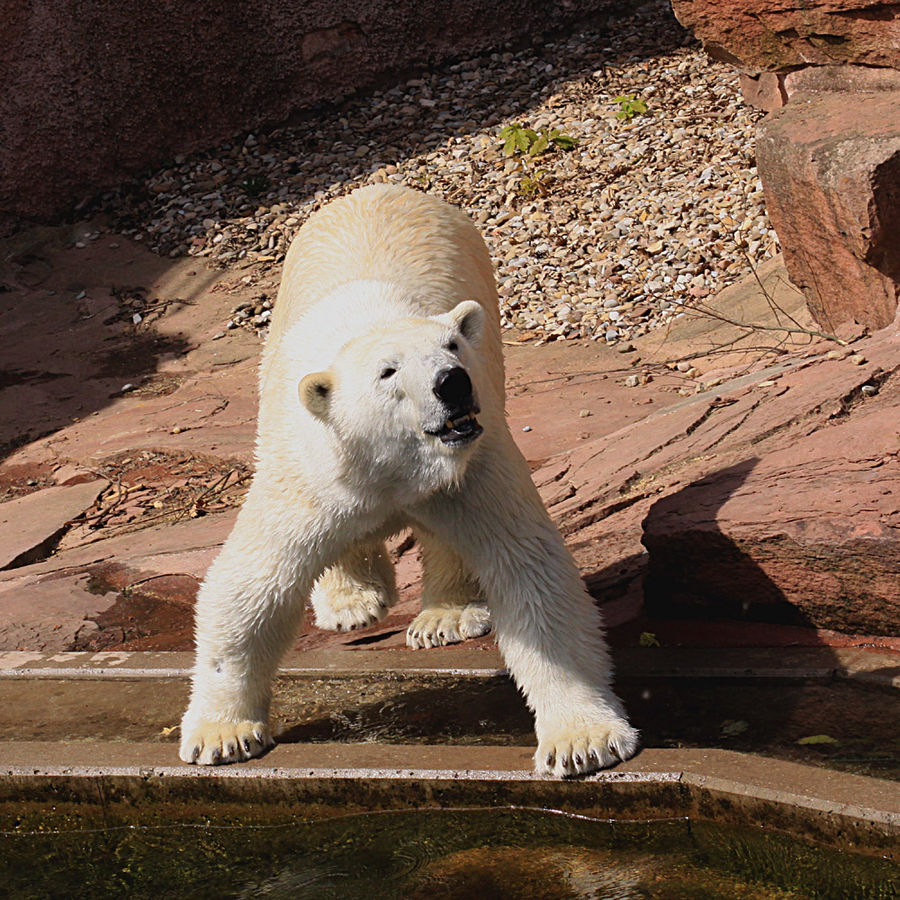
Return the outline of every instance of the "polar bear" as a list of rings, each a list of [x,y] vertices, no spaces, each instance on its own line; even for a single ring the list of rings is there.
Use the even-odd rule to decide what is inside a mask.
[[[289,251],[261,367],[256,473],[236,524],[203,582],[196,605],[196,654],[190,701],[182,722],[180,756],[186,762],[204,764],[235,762],[261,755],[273,742],[268,722],[272,681],[281,657],[296,636],[311,592],[318,614],[348,623],[378,617],[394,586],[382,541],[403,528],[412,527],[424,547],[425,595],[420,632],[440,643],[440,631],[477,631],[485,626],[481,595],[486,599],[501,652],[535,716],[537,771],[560,776],[588,773],[632,756],[638,739],[611,687],[611,668],[598,612],[561,537],[546,512],[505,421],[502,359],[497,294],[489,254],[473,223],[463,212],[431,196],[393,184],[361,188],[316,212],[301,229]]]

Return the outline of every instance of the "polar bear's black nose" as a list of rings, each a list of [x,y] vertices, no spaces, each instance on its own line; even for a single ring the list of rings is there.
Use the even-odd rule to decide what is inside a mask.
[[[446,404],[450,409],[467,409],[473,405],[472,384],[467,372],[462,367],[455,367],[438,373],[433,390],[434,394]]]

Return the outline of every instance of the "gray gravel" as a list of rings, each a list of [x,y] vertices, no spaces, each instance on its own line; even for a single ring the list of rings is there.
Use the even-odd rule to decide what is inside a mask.
[[[277,269],[294,234],[310,213],[331,199],[366,183],[391,181],[430,191],[468,210],[484,234],[497,266],[504,326],[543,340],[583,337],[620,344],[668,321],[685,307],[736,280],[777,249],[754,164],[754,125],[761,114],[742,103],[734,70],[709,60],[673,19],[668,3],[658,2],[610,25],[604,33],[581,33],[538,48],[465,59],[394,87],[315,112],[293,127],[247,136],[203,154],[180,159],[133,189],[102,199],[117,228],[170,256],[196,255],[215,265],[247,269],[244,281],[250,284]],[[548,152],[523,164],[503,156],[498,130],[514,121],[535,129],[556,128],[579,142],[571,152]],[[225,326],[266,331],[272,302],[262,294],[257,305],[237,309]],[[617,118],[619,95],[633,95],[646,102],[647,112],[626,120]]]

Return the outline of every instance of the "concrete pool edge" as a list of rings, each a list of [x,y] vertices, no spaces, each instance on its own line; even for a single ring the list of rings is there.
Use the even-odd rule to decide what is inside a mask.
[[[878,650],[822,647],[814,648],[617,648],[614,653],[618,677],[729,678],[843,679],[875,686],[900,689],[900,655]],[[289,652],[278,671],[282,677],[388,673],[411,675],[493,677],[506,672],[497,649],[475,650],[463,647],[448,647],[428,651],[386,650],[318,650]],[[35,651],[0,651],[0,678],[186,678],[190,673],[194,654],[186,652],[100,651],[46,653]]]
[[[6,822],[17,804],[101,807],[119,814],[164,815],[164,809],[200,807],[205,810],[250,809],[249,804],[273,804],[287,814],[332,815],[337,810],[508,806],[557,809],[566,813],[623,821],[689,817],[780,829],[836,847],[858,849],[897,860],[900,846],[900,787],[894,782],[724,749],[649,749],[614,769],[581,780],[555,781],[532,774],[532,748],[478,744],[282,743],[263,758],[237,766],[206,769],[179,764],[170,726],[155,740],[121,740],[116,732],[101,740],[0,740],[0,813]],[[898,655],[869,650],[821,648],[731,649],[636,648],[616,651],[619,678],[813,681],[825,684],[845,680],[870,690],[890,691],[900,687]],[[151,689],[154,678],[161,684],[187,679],[192,653],[122,652],[44,653],[17,651],[0,653],[0,680],[10,684],[102,685],[132,680]],[[338,679],[385,675],[492,679],[504,673],[498,651],[453,647],[421,654],[399,651],[309,651],[288,654],[279,675],[283,678],[333,677]]]
[[[648,749],[627,763],[585,779],[566,781],[537,777],[531,770],[531,747],[345,744],[282,744],[264,758],[237,766],[208,769],[178,764],[173,744],[5,743],[0,745],[0,810],[10,804],[101,804],[106,816],[116,809],[125,816],[182,803],[207,813],[219,806],[238,807],[249,803],[291,808],[302,814],[329,809],[391,809],[502,806],[555,809],[569,814],[624,821],[683,817],[775,828],[840,848],[851,848],[897,860],[900,853],[900,790],[890,782],[725,750]]]

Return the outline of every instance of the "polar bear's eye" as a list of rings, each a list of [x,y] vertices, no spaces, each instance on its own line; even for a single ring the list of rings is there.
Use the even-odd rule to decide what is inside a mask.
[[[382,381],[391,377],[396,373],[396,369],[392,367],[385,367],[380,374]]]
[[[455,352],[459,349],[457,341],[451,341],[446,345],[446,349],[451,352]]]

